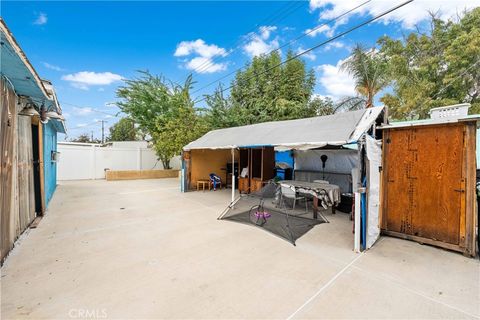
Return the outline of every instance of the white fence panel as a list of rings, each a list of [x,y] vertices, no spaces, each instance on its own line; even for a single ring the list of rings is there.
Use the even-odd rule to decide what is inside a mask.
[[[147,148],[131,147],[133,148],[101,147],[98,145],[82,145],[66,144],[58,143],[58,150],[60,153],[60,158],[58,164],[58,180],[105,179],[105,170],[140,170],[163,169],[162,161],[157,161],[157,157],[153,149]],[[172,159],[170,165],[174,169],[180,169],[181,165],[180,157],[177,156]]]
[[[92,179],[93,165],[92,151],[92,147],[72,146],[65,146],[59,144],[57,149],[60,155],[57,165],[57,180],[67,180]]]

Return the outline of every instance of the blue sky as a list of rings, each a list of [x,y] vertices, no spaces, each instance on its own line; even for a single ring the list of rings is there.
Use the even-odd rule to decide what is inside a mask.
[[[115,91],[122,83],[121,79],[134,77],[137,70],[147,70],[182,83],[188,74],[194,73],[195,90],[243,66],[252,56],[271,51],[365,1],[327,0],[305,1],[217,1],[205,2],[201,1],[97,2],[67,2],[51,1],[19,2],[2,1],[1,15],[41,77],[52,80],[67,120],[68,138],[93,131],[95,137],[100,137],[100,120],[108,120],[107,127],[118,121]],[[480,0],[437,1],[429,0],[418,0],[379,21],[356,31],[303,57],[309,68],[314,68],[317,77],[316,94],[337,98],[353,94],[353,83],[349,76],[338,70],[339,62],[349,56],[350,48],[358,42],[371,47],[383,34],[398,38],[412,31],[415,24],[424,25],[429,10],[439,11],[445,19],[466,8],[480,6]],[[401,2],[373,0],[353,13],[321,28],[281,50],[284,55],[289,48],[296,52],[321,42]],[[214,85],[194,95],[212,93]],[[229,85],[231,77],[222,81]]]

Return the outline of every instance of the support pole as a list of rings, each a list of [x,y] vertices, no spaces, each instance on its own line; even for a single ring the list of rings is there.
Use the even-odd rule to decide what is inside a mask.
[[[360,245],[360,224],[361,208],[360,204],[361,200],[361,196],[359,192],[355,192],[354,195],[355,206],[354,213],[355,211],[354,220],[354,251],[358,253],[361,252]]]
[[[361,252],[360,243],[360,217],[361,213],[360,198],[360,188],[359,181],[360,171],[357,167],[352,169],[352,183],[354,194],[354,251],[358,253]]]
[[[232,157],[232,190],[231,199],[232,203],[234,202],[235,198],[235,162],[235,148],[233,148],[231,149]]]

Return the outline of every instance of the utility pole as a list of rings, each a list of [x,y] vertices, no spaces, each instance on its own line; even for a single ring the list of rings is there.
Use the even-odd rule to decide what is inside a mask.
[[[104,127],[104,124],[109,121],[104,120],[100,120],[97,122],[101,122],[102,126],[102,138],[101,140],[102,144],[105,143]]]
[[[91,140],[90,140],[93,144],[94,134],[93,129],[91,132]]]

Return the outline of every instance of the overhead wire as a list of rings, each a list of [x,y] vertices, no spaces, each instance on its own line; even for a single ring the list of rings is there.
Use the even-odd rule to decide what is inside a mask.
[[[306,1],[302,1],[294,0],[278,11],[280,12],[272,16],[257,24],[247,32],[246,32],[244,37],[239,40],[233,41],[226,47],[235,46],[227,52],[227,56],[236,50],[240,48],[243,43],[252,40],[256,35],[254,32],[259,26],[269,24],[276,22],[278,23],[297,10],[307,3]],[[216,56],[205,61],[194,69],[193,68],[192,72],[199,73],[203,72],[207,70],[219,59],[226,56]],[[284,12],[282,13],[282,9]]]
[[[309,48],[293,56],[278,64],[264,70],[249,77],[243,80],[249,80],[257,76],[265,73],[286,63],[306,54],[327,44],[366,25],[381,18],[382,17],[414,1],[415,0],[408,0],[398,5],[391,8],[363,22],[326,40],[321,42],[316,45]],[[221,90],[222,93],[232,88],[234,86],[230,84],[230,86],[226,88]],[[203,97],[203,98],[193,102],[198,103],[206,100],[207,97]]]
[[[294,1],[296,0],[290,2],[291,8],[287,8],[283,14],[283,17],[281,12],[283,9],[279,10],[280,12],[278,17],[273,16],[273,17],[269,19],[265,19],[265,21],[257,24],[247,32],[245,33],[246,37],[242,39],[234,41],[229,46],[235,45],[233,49],[229,50],[226,55],[229,55],[236,50],[241,47],[242,44],[251,40],[253,40],[256,35],[254,32],[262,25],[266,25],[281,21],[294,12],[303,6],[307,2],[303,1]],[[211,59],[206,61],[202,64],[193,70],[193,72],[200,73],[207,70],[221,57],[216,56]],[[205,64],[209,65],[205,69]],[[289,7],[288,3],[286,7]]]
[[[424,106],[429,100],[433,100],[432,101],[436,98],[448,88],[454,84],[456,80],[465,75],[467,72],[478,64],[480,63],[480,59],[474,63],[472,64],[466,69],[451,80],[449,82],[446,86],[442,87],[438,92],[431,97],[427,97],[421,104],[417,105],[417,108]]]
[[[119,118],[118,114],[114,114],[106,112],[103,111],[89,106],[82,106],[78,105],[63,101],[60,101],[61,104],[65,104],[68,105],[81,109],[83,109],[87,108],[93,112],[99,113]]]
[[[280,50],[296,42],[302,38],[313,33],[322,27],[327,25],[340,19],[372,1],[373,0],[368,0],[364,2],[351,9],[350,9],[343,13],[325,22],[298,36],[292,40],[281,46],[266,53],[267,55]],[[243,69],[245,67],[240,67],[224,76],[205,85],[200,88],[193,91],[192,94],[194,94],[202,90],[207,88],[216,83],[230,76]]]

